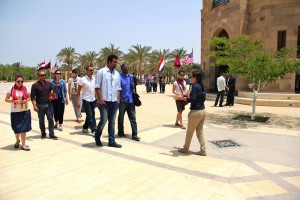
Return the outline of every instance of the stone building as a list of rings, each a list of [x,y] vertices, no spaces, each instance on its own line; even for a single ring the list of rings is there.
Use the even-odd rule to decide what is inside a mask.
[[[293,47],[300,46],[300,0],[203,0],[203,8],[201,11],[201,53],[202,67],[205,72],[205,84],[211,93],[216,90],[216,79],[221,71],[226,70],[224,66],[215,67],[211,67],[212,60],[207,56],[211,49],[207,42],[213,37],[230,37],[241,34],[250,36],[253,39],[263,41],[265,48],[272,50],[277,50],[283,47]],[[279,80],[263,88],[262,91],[267,92],[283,92],[300,93],[300,74],[292,73],[286,75],[284,79]],[[248,82],[243,78],[237,75],[237,82],[236,86],[238,91],[249,91]],[[296,56],[295,52],[295,58],[300,55],[299,49]]]

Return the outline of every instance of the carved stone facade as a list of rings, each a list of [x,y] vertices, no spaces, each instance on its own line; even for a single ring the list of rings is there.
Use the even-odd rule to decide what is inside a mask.
[[[210,91],[215,91],[216,87],[216,79],[221,71],[223,70],[222,66],[218,67],[211,67],[212,59],[208,58],[208,55],[212,48],[208,45],[208,41],[213,37],[224,36],[230,37],[241,34],[250,36],[253,39],[263,41],[265,49],[276,50],[281,47],[295,47],[300,45],[300,0],[215,0],[203,0],[203,8],[201,11],[201,53],[202,67],[205,72],[205,84]],[[300,84],[300,74],[291,73],[286,75],[284,79],[279,80],[263,88],[262,91],[267,92],[297,92],[300,88],[296,83]],[[236,87],[238,91],[249,91],[248,83],[244,78],[237,76],[237,82]]]

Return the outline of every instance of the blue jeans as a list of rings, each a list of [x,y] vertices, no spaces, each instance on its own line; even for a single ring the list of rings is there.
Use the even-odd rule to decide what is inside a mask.
[[[105,101],[106,105],[98,105],[98,108],[100,112],[100,122],[98,123],[97,130],[95,136],[95,141],[98,142],[100,141],[100,138],[102,134],[102,132],[107,121],[108,119],[108,130],[109,140],[108,138],[109,144],[114,144],[115,142],[115,123],[116,113],[119,107],[119,102],[115,101],[116,102],[109,102]]]
[[[38,111],[39,125],[41,132],[42,135],[46,135],[45,128],[45,115],[47,116],[48,124],[49,134],[50,136],[54,135],[54,128],[53,113],[53,109],[52,104],[50,101],[47,103],[37,103],[36,106],[38,107]]]
[[[124,134],[124,117],[126,110],[127,112],[127,114],[130,121],[132,132],[132,137],[136,137],[137,135],[137,129],[136,116],[135,107],[134,103],[127,103],[121,102],[119,108],[118,125],[118,134],[120,135]]]
[[[88,102],[90,101],[82,100],[83,105],[85,110],[86,116],[85,122],[83,126],[83,129],[88,129],[90,126],[91,131],[94,132],[96,128],[95,111],[95,107],[96,101]]]

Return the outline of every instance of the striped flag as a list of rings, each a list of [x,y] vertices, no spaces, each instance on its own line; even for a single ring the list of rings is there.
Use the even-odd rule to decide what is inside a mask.
[[[193,63],[193,50],[190,54],[185,57],[184,61],[184,65],[188,65]]]
[[[39,70],[44,68],[46,64],[44,60],[43,62],[39,63],[36,69]]]
[[[164,67],[164,54],[160,60],[158,67],[158,71],[162,71]]]
[[[56,64],[52,67],[51,68],[51,73],[55,73],[55,72],[58,68],[57,63],[54,63]]]

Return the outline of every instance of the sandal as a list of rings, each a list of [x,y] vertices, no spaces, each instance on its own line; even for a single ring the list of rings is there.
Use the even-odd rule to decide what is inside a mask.
[[[19,141],[15,143],[14,147],[15,149],[19,148],[20,139]]]
[[[176,121],[175,126],[182,126],[177,122]]]
[[[182,126],[181,125],[181,129],[186,129],[186,127]]]
[[[186,154],[188,154],[189,150],[188,152],[188,149],[187,149],[182,148],[178,149],[178,152]]]

